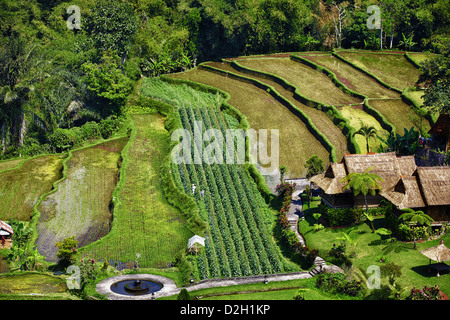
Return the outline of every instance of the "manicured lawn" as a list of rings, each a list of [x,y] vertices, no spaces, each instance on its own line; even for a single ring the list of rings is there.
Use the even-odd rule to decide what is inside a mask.
[[[43,255],[50,261],[57,262],[55,243],[75,234],[79,247],[84,246],[94,241],[108,233],[111,214],[109,209],[112,193],[115,188],[119,172],[118,163],[123,148],[128,141],[127,137],[102,143],[91,147],[74,151],[67,164],[67,178],[60,182],[56,191],[48,196],[37,206],[41,214],[37,229],[39,235],[36,243],[39,251]]]
[[[122,171],[119,183],[120,188],[117,194],[119,202],[115,205],[111,232],[100,240],[82,249],[82,256],[99,260],[107,259],[112,267],[117,263],[119,268],[126,266],[133,268],[136,254],[141,254],[139,261],[139,267],[166,267],[174,262],[175,255],[186,246],[189,238],[192,234],[187,229],[180,213],[166,201],[160,181],[160,164],[169,152],[170,137],[164,126],[164,117],[158,114],[135,114],[130,116],[136,129],[123,153],[124,159]]]
[[[43,156],[32,158],[21,163],[19,163],[19,167],[12,170],[6,171],[0,173],[0,219],[7,221],[12,218],[25,221],[29,221],[33,212],[33,207],[40,196],[51,190],[54,182],[61,178],[62,158],[60,155],[53,155],[49,156]]]
[[[402,54],[382,54],[358,52],[350,52],[342,51],[337,53],[356,65],[368,71],[390,85],[398,89],[402,90],[407,87],[414,86],[420,75],[420,71],[409,62],[406,59]]]
[[[358,241],[357,246],[351,246],[347,245],[347,254],[354,252],[355,256],[351,260],[354,267],[359,268],[365,271],[371,265],[383,266],[379,258],[384,258],[385,262],[392,262],[403,267],[401,269],[402,275],[397,281],[401,286],[405,288],[404,294],[409,294],[411,287],[421,288],[426,285],[431,286],[438,285],[444,293],[450,294],[450,273],[443,274],[439,277],[435,277],[435,272],[428,273],[428,269],[429,259],[419,252],[422,250],[439,244],[439,240],[435,240],[418,243],[415,250],[413,243],[407,243],[398,241],[392,242],[375,233],[372,233],[370,226],[367,222],[363,222],[353,228],[349,235],[353,240]],[[311,214],[318,209],[307,210],[306,204],[304,208],[307,218],[299,223],[300,232],[304,235],[307,245],[311,247],[319,250],[319,256],[330,262],[331,257],[328,254],[334,243],[338,244],[342,242],[338,238],[349,228],[338,228],[334,229],[328,228],[318,231],[313,231],[313,225],[315,221]],[[384,221],[383,217],[377,217],[374,223],[376,229],[384,226]],[[450,238],[448,235],[443,238],[446,246],[450,247]],[[382,277],[382,284],[387,283],[387,279]],[[317,201],[313,206],[317,206]]]
[[[335,74],[342,83],[352,90],[362,94],[370,98],[399,98],[400,94],[386,88],[379,84],[374,80],[348,64],[331,55],[304,55],[303,57],[317,64],[326,68]]]
[[[313,155],[317,155],[324,161],[324,165],[328,165],[329,153],[309,131],[303,122],[285,107],[279,103],[268,93],[250,84],[228,78],[205,70],[194,69],[187,72],[172,74],[173,78],[189,80],[208,85],[213,86],[229,93],[231,97],[228,102],[243,113],[247,118],[251,127],[256,130],[265,129],[279,129],[279,165],[286,165],[288,169],[287,176],[292,178],[303,177],[307,174],[304,165],[309,158]],[[267,149],[270,150],[270,138]]]
[[[342,295],[329,294],[320,290],[315,286],[316,280],[315,278],[309,278],[305,279],[302,279],[286,281],[262,283],[249,284],[210,288],[192,291],[189,293],[191,297],[197,297],[201,300],[292,300],[297,294],[300,288],[305,299],[306,300],[346,300],[352,298]],[[162,298],[160,300],[176,300],[177,295],[168,297]]]
[[[283,78],[293,85],[297,87],[300,93],[310,99],[329,105],[344,105],[360,103],[361,101],[346,94],[336,87],[328,77],[322,73],[311,68],[301,63],[292,60],[288,58],[262,58],[260,59],[247,59],[239,61],[243,66],[269,73],[279,76]]]

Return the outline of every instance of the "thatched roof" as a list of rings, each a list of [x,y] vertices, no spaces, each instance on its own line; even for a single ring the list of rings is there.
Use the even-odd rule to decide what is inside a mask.
[[[352,172],[362,173],[370,167],[374,167],[371,172],[380,176],[384,181],[378,182],[384,192],[391,191],[395,187],[401,176],[411,176],[416,169],[415,161],[413,156],[397,157],[394,151],[388,153],[374,153],[364,154],[344,155],[341,163],[332,163],[325,172],[311,178],[312,181],[328,194],[333,194],[342,193],[342,187],[344,186],[340,181],[343,177]]]
[[[432,135],[448,137],[450,137],[450,115],[446,114],[441,114],[434,125],[432,127],[429,131],[428,133]]]
[[[343,163],[331,163],[325,172],[321,174],[311,177],[310,181],[314,183],[322,189],[325,193],[330,194],[342,193],[343,191],[344,184],[339,181],[347,175],[347,174]]]
[[[434,260],[438,262],[446,261],[450,260],[450,249],[448,248],[442,242],[438,245],[421,251],[419,252],[421,253],[430,259]]]
[[[393,190],[381,193],[382,196],[391,202],[400,209],[411,208],[416,208],[425,207],[425,204],[421,194],[417,180],[416,176],[411,176],[409,177],[401,177],[396,185]]]
[[[420,184],[425,201],[428,206],[446,205],[450,205],[450,166],[442,166],[440,167],[418,167],[416,175]]]

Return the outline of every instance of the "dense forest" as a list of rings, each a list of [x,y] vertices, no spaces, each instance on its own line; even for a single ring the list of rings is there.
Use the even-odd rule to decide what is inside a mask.
[[[450,7],[448,0],[372,0],[335,1],[303,0],[148,0],[106,1],[82,0],[72,1],[50,0],[0,0],[0,147],[0,159],[63,151],[92,138],[107,138],[120,126],[125,110],[127,97],[131,94],[137,80],[144,76],[150,77],[189,69],[204,61],[233,56],[341,48],[424,51],[448,54]],[[374,4],[380,9],[380,28],[371,29],[366,25],[371,15],[367,9]],[[436,73],[430,64],[430,72],[425,80],[433,80]],[[449,92],[447,81],[442,90]]]

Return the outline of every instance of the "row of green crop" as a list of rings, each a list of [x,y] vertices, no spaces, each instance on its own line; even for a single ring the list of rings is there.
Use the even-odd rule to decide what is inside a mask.
[[[204,64],[200,64],[199,67],[201,68],[218,74],[225,75],[231,78],[254,85],[257,87],[266,91],[276,100],[286,107],[305,124],[308,129],[321,144],[329,153],[331,162],[336,162],[336,148],[328,139],[314,124],[311,119],[307,115],[274,89],[273,87],[253,78],[244,76],[228,71],[223,70],[210,66]]]
[[[187,181],[183,184],[187,193],[191,192],[190,187],[191,182],[197,186],[195,194],[197,201],[205,205],[209,217],[211,239],[214,247],[205,249],[206,259],[209,268],[209,273],[212,277],[217,276],[241,276],[282,271],[278,255],[269,238],[255,199],[259,193],[249,187],[250,181],[244,172],[242,167],[235,165],[201,164],[203,165],[188,164],[181,166],[181,175]],[[207,129],[215,128],[221,130],[226,130],[227,126],[224,118],[214,110],[207,108],[193,108],[189,106],[180,108],[180,113],[184,127],[193,133],[194,127],[198,125],[197,121],[202,121],[204,133]],[[204,190],[204,196],[199,199],[199,189]],[[265,205],[264,199],[260,198],[261,204]],[[192,154],[196,147],[192,145]]]
[[[336,107],[324,104],[304,96],[299,92],[298,88],[279,76],[245,67],[241,65],[238,62],[234,61],[229,63],[238,71],[262,78],[266,78],[282,86],[286,90],[292,92],[295,99],[308,106],[323,111],[332,120],[334,124],[340,128],[343,133],[347,138],[347,147],[351,153],[360,153],[360,149],[353,136],[355,129],[350,124],[348,120],[340,114]],[[284,99],[289,105],[288,108],[291,110],[296,110],[302,114],[302,121],[312,122],[311,119],[288,101]],[[331,157],[331,161],[336,162],[336,158],[330,151]],[[316,134],[310,130],[316,137],[320,137],[323,133]],[[332,149],[335,153],[335,147],[332,145]],[[331,142],[327,142],[331,145]],[[330,148],[326,149],[329,151]]]

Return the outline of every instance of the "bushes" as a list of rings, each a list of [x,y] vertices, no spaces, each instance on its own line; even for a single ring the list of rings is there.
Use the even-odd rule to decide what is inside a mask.
[[[86,123],[80,127],[74,127],[69,129],[57,128],[49,137],[49,142],[55,152],[62,152],[73,147],[80,146],[84,141],[101,138],[106,139],[112,136],[113,133],[119,128],[122,123],[122,119],[115,116],[111,116],[105,119],[104,119],[98,123],[93,121]]]
[[[330,227],[348,226],[358,222],[362,214],[362,208],[354,208],[336,209],[330,208],[325,205],[320,205],[319,209],[321,214],[328,223]]]
[[[316,286],[321,289],[327,292],[335,293],[339,293],[355,297],[359,296],[363,294],[363,286],[360,281],[352,280],[347,280],[344,274],[340,273],[326,273],[324,274],[319,274],[316,281]]]

